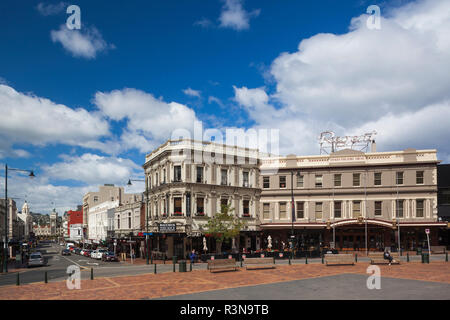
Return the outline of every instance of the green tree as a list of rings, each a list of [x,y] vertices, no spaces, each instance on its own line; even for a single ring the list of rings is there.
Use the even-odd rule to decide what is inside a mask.
[[[216,249],[217,253],[221,253],[221,249],[223,241],[228,241],[238,236],[243,227],[247,224],[238,217],[233,214],[234,209],[233,209],[228,205],[222,205],[221,212],[216,213],[213,217],[209,218],[209,219],[205,227],[200,227],[204,234],[208,234],[213,237],[216,241]]]

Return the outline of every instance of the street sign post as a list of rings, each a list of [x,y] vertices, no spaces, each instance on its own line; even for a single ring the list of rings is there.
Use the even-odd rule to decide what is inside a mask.
[[[429,256],[431,256],[431,251],[429,237],[430,229],[425,229],[425,232],[427,236],[427,240],[429,252]]]

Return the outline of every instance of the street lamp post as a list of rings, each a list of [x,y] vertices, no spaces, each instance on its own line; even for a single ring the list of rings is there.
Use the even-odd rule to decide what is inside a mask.
[[[146,235],[145,239],[146,249],[146,264],[149,265],[149,255],[148,235],[148,193],[148,184],[146,180],[133,179],[129,179],[127,185],[130,186],[132,185],[132,181],[143,182],[147,183],[146,184],[146,192],[145,190],[146,196]]]
[[[4,272],[7,273],[8,271],[7,262],[8,264],[8,228],[8,207],[9,205],[7,192],[7,188],[8,170],[12,171],[27,172],[31,178],[35,177],[34,172],[31,170],[25,170],[12,168],[8,168],[7,164],[5,164],[5,234],[4,241],[5,239],[4,246]]]

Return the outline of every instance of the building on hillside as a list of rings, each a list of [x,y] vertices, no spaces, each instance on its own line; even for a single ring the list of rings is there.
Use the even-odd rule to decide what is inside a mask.
[[[438,221],[437,201],[438,184],[436,150],[423,150],[407,149],[403,151],[367,153],[346,149],[328,155],[308,156],[290,156],[266,159],[261,159],[259,186],[262,190],[261,197],[260,215],[263,246],[267,248],[267,236],[271,236],[274,249],[280,249],[288,244],[293,229],[294,235],[294,247],[306,250],[318,250],[325,247],[334,247],[341,250],[350,249],[364,250],[367,246],[371,250],[381,250],[386,247],[394,249],[398,247],[399,229],[401,248],[411,250],[426,246],[425,228],[430,230],[431,245],[437,245],[439,229],[447,229],[447,223]],[[295,222],[292,219],[292,192],[294,199]]]
[[[202,142],[186,139],[181,140],[170,140],[146,156],[144,167],[147,191],[143,194],[148,194],[145,199],[147,206],[150,230],[153,234],[149,245],[154,250],[166,253],[168,257],[174,256],[185,257],[187,253],[194,249],[201,252],[203,248],[203,229],[208,219],[221,210],[222,205],[229,205],[232,209],[233,214],[247,221],[247,227],[233,243],[223,245],[223,250],[234,251],[254,244],[255,248],[259,248],[258,226],[259,200],[260,194],[258,164],[258,150],[218,144],[211,142]],[[208,252],[215,252],[215,242],[208,238]]]

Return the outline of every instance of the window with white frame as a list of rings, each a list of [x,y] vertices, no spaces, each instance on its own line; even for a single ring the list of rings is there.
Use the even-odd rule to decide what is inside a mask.
[[[268,203],[264,203],[263,206],[263,215],[264,219],[270,219],[270,204]]]
[[[322,188],[323,184],[323,176],[321,175],[315,175],[315,187],[318,188]]]
[[[287,215],[286,206],[287,205],[286,202],[280,202],[279,205],[279,218],[282,219],[286,219]]]
[[[316,202],[315,205],[315,215],[316,219],[322,219],[323,215],[323,203],[321,202]]]

